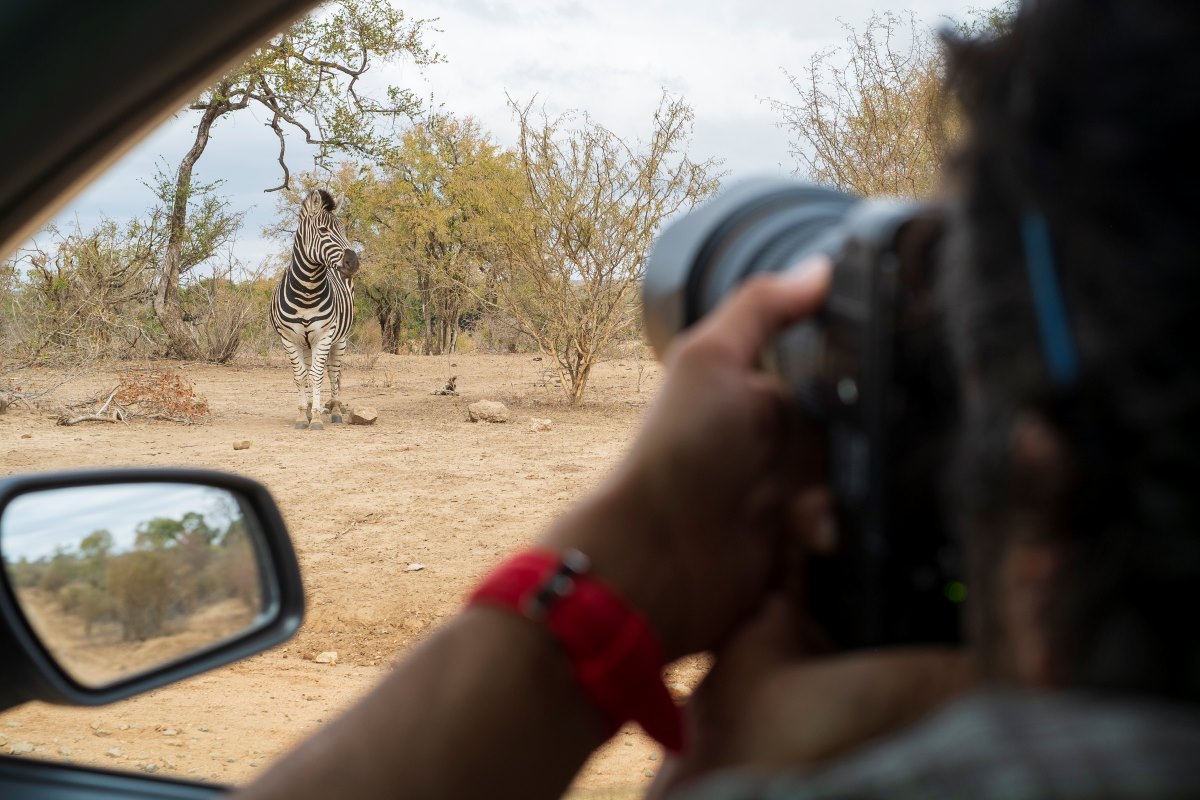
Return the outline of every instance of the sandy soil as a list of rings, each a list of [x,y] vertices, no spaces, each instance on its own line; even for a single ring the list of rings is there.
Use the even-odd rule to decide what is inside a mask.
[[[46,413],[16,410],[0,416],[0,470],[3,474],[104,465],[202,466],[242,473],[266,483],[281,506],[298,552],[308,597],[308,617],[298,637],[273,651],[126,702],[102,708],[76,709],[29,704],[0,716],[0,748],[39,757],[227,782],[244,782],[309,732],[367,691],[394,660],[454,612],[471,585],[502,556],[527,544],[559,510],[600,481],[629,443],[660,378],[657,365],[628,360],[606,362],[594,374],[585,407],[566,408],[543,363],[527,355],[470,355],[447,358],[388,356],[352,358],[342,383],[347,401],[379,409],[379,422],[373,427],[327,425],[322,432],[293,430],[295,392],[284,361],[225,367],[186,365],[180,369],[211,404],[211,419],[194,427],[154,421],[58,427]],[[619,734],[582,772],[575,789],[580,797],[635,796],[661,762],[657,748],[638,730]],[[115,386],[115,372],[83,376],[55,390],[57,402],[92,395]],[[466,422],[466,405],[480,398],[508,403],[515,422],[505,425]],[[692,687],[702,674],[701,662],[678,664],[668,681],[680,687]],[[450,375],[458,375],[459,397],[431,396]],[[552,419],[551,431],[534,432],[527,421],[532,416]],[[336,665],[316,664],[310,659],[324,651],[337,651]],[[28,384],[56,379],[48,373],[21,377]],[[251,448],[234,452],[232,442],[249,439]]]
[[[51,594],[35,589],[17,590],[18,602],[36,634],[55,659],[72,677],[86,686],[96,687],[152,669],[230,638],[246,630],[254,620],[254,611],[238,599],[228,599],[202,607],[191,614],[173,619],[165,632],[144,640],[129,640],[124,637],[121,625],[114,621],[95,622],[89,631],[83,618],[77,615],[64,613]]]

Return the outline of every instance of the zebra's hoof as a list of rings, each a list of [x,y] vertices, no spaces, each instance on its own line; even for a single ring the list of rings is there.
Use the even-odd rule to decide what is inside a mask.
[[[310,430],[324,430],[324,425],[320,420],[315,420],[309,426]]]
[[[339,414],[332,414],[331,417],[331,423],[337,424],[343,422],[343,417]]]
[[[303,430],[308,428],[308,423],[306,422],[298,421],[294,423],[294,428],[299,430]]]

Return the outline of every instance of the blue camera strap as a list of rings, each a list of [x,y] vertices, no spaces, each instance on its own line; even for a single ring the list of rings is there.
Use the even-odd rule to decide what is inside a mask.
[[[1045,216],[1039,211],[1025,213],[1021,222],[1021,232],[1027,268],[1046,362],[1052,383],[1059,387],[1069,386],[1077,380],[1079,368],[1074,339],[1071,332],[1058,274],[1056,268],[1050,231]]]

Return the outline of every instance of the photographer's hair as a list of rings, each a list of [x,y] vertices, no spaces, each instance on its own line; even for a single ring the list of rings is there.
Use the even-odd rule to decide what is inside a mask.
[[[1077,687],[1153,693],[1200,702],[1200,625],[1192,615],[1200,603],[1200,179],[1200,50],[1193,39],[1200,28],[1200,3],[1190,0],[1049,0],[1019,13],[1010,33],[988,41],[950,41],[951,87],[964,109],[969,134],[949,173],[960,189],[956,232],[947,240],[941,296],[965,387],[956,497],[968,541],[973,636],[986,656],[997,639],[997,564],[1014,536],[1055,545],[1063,555],[1062,573],[1043,623],[1061,683]],[[1054,379],[1033,298],[1027,224],[1032,218],[1050,237],[1042,255],[1056,275],[1079,372],[1069,380]],[[1023,472],[1014,466],[1013,435],[1018,419],[1031,412],[1050,423],[1066,454],[1052,471]]]

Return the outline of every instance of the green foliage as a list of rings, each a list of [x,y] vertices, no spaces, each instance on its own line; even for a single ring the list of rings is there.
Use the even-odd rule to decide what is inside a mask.
[[[244,212],[230,211],[228,200],[217,193],[224,182],[219,180],[207,183],[189,181],[186,195],[182,195],[187,211],[187,223],[183,232],[180,267],[180,274],[185,275],[197,267],[209,262],[237,238],[244,219]],[[164,164],[160,163],[153,180],[144,184],[158,201],[150,213],[155,222],[165,219],[179,195],[179,190],[174,177],[168,173]],[[153,251],[160,260],[165,253],[168,232],[165,225],[157,224]]]
[[[280,139],[280,163],[283,173],[282,189],[290,188],[289,172],[284,159],[285,129],[290,129],[318,147],[318,163],[324,163],[334,153],[381,156],[391,149],[391,130],[379,127],[379,121],[414,118],[422,109],[421,99],[410,89],[387,85],[380,96],[368,92],[361,79],[375,65],[409,61],[421,67],[437,63],[442,57],[423,41],[429,27],[426,20],[413,20],[389,3],[367,2],[363,0],[339,0],[329,3],[271,39],[235,69],[225,75],[189,107],[198,112],[217,110],[221,116],[254,105],[267,115],[269,125]]]
[[[496,248],[498,206],[520,200],[520,178],[513,155],[502,150],[482,131],[475,119],[435,116],[406,132],[389,159],[377,170],[367,170],[355,184],[355,219],[373,253],[386,253],[378,267],[369,271],[361,284],[386,335],[390,324],[398,334],[407,307],[416,311],[424,354],[453,353],[460,330],[480,312],[479,292]],[[395,352],[399,343],[397,335],[385,336],[385,347]]]

